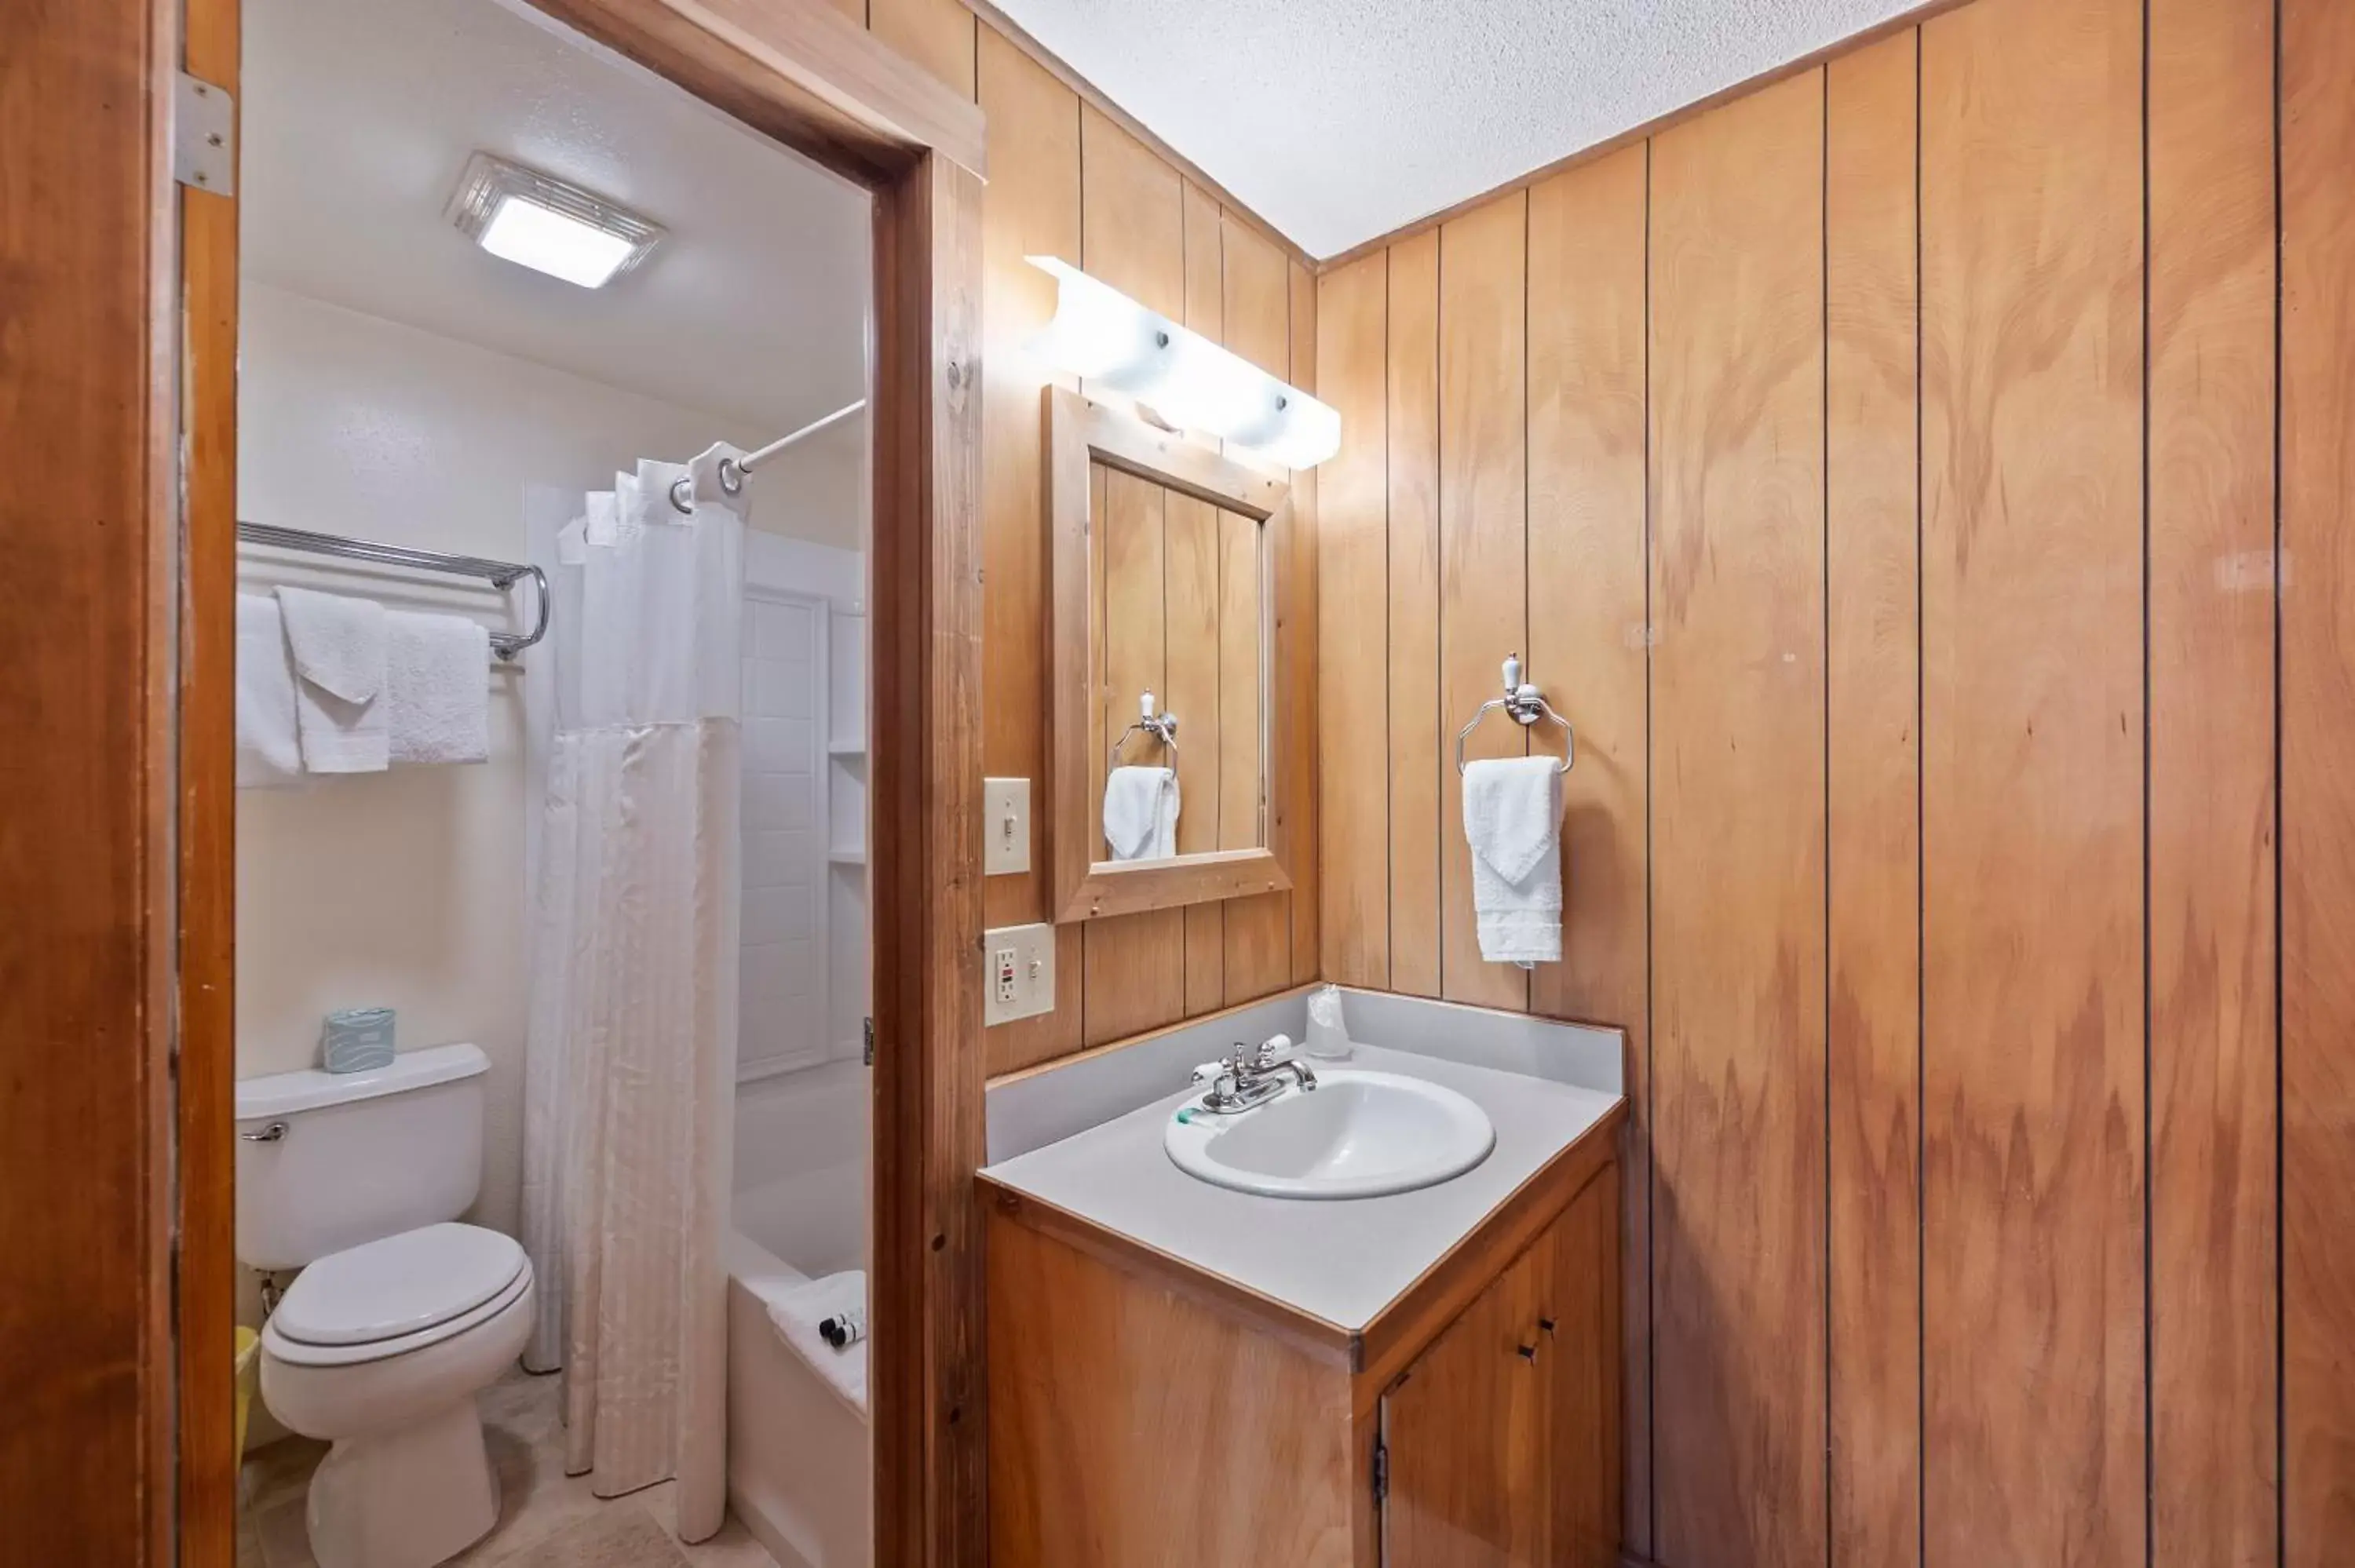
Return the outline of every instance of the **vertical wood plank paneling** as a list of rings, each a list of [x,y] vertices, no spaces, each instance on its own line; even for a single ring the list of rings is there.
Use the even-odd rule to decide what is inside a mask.
[[[1187,744],[1201,736],[1208,745],[1180,744],[1181,791],[1180,853],[1215,849],[1224,842],[1226,765],[1220,652],[1215,620],[1208,627],[1189,628],[1190,644],[1182,654],[1172,641],[1173,674],[1180,662],[1188,671],[1187,707],[1170,709],[1199,722],[1182,737]],[[1220,203],[1190,183],[1183,185],[1184,323],[1213,343],[1224,339],[1224,260]],[[1226,911],[1220,902],[1187,906],[1184,914],[1188,1013],[1218,1009],[1225,1000]],[[1220,525],[1211,507],[1172,493],[1173,515],[1198,520],[1209,604],[1216,609],[1222,573]],[[1215,438],[1198,437],[1204,445],[1218,447]]]
[[[1833,1564],[1896,1568],[1920,1561],[1921,1491],[1918,1122],[1920,1027],[1919,504],[1916,215],[1917,46],[1910,30],[1829,64],[1826,81],[1826,333],[1829,982],[1828,1104],[1830,1525]]]
[[[1440,234],[1435,228],[1391,247],[1388,254],[1388,508],[1390,675],[1390,986],[1397,991],[1436,998],[1441,991],[1440,890],[1442,725],[1440,696],[1439,324]]]
[[[1783,1568],[1824,1561],[1824,810],[1822,76],[1809,71],[1664,132],[1654,148],[1651,375],[1654,660],[1654,1052],[1657,1557],[1683,1568]]]
[[[1165,594],[1167,663],[1166,685],[1158,690],[1165,708],[1181,719],[1182,733],[1176,758],[1181,789],[1177,849],[1183,855],[1220,848],[1231,806],[1223,790],[1231,760],[1228,727],[1256,717],[1231,712],[1226,704],[1221,656],[1222,621],[1226,613],[1223,519],[1218,509],[1197,498],[1169,490],[1165,494],[1167,545]],[[1207,903],[1185,906],[1186,1012],[1216,1011],[1223,998],[1223,927],[1220,904]],[[1141,735],[1124,760],[1167,763],[1169,759]]]
[[[1925,1530],[1930,1560],[2126,1565],[2145,1561],[2144,971],[2141,0],[1978,0],[1925,24],[1922,36],[1923,382],[1924,1295]]]
[[[1295,518],[1288,580],[1291,604],[1284,620],[1291,637],[1281,712],[1287,736],[1283,753],[1295,760],[1281,786],[1291,800],[1290,839],[1295,883],[1289,896],[1291,965],[1289,979],[1296,985],[1321,975],[1322,898],[1317,848],[1321,842],[1321,760],[1315,741],[1319,724],[1319,688],[1315,663],[1321,644],[1320,479],[1317,470],[1295,471],[1292,491]],[[1315,276],[1297,260],[1287,260],[1290,380],[1311,395],[1317,392],[1317,296]]]
[[[1224,343],[1230,349],[1271,374],[1289,378],[1289,287],[1286,257],[1253,230],[1231,221],[1224,228]],[[1291,894],[1286,892],[1231,900],[1225,905],[1226,1001],[1231,1004],[1282,989],[1291,982]],[[1313,646],[1299,638],[1300,606],[1276,605],[1277,669],[1313,656]],[[1278,813],[1296,812],[1296,801],[1272,789],[1268,798],[1270,832]],[[1305,746],[1297,741],[1288,753],[1295,768],[1309,766]],[[1283,713],[1282,693],[1268,692],[1262,696]],[[1295,517],[1295,536],[1305,533],[1306,524]],[[1315,842],[1313,838],[1299,841],[1303,852]]]
[[[1044,746],[1047,532],[1040,466],[1042,373],[1020,345],[1054,313],[1054,281],[1024,261],[1028,253],[1081,257],[1080,105],[1076,95],[992,28],[981,28],[978,41],[977,90],[995,145],[1021,152],[998,158],[984,194],[984,749],[987,774],[1033,779],[1034,827],[1057,821]],[[1082,930],[1074,924],[1057,931],[1058,1000],[1054,1012],[986,1031],[988,1072],[1008,1072],[1076,1050],[1081,1037]],[[1033,832],[1033,871],[985,879],[985,919],[992,927],[1049,918],[1044,873],[1049,835]]]
[[[866,0],[867,25],[875,37],[967,98],[976,93],[976,55],[979,28],[973,12],[960,0]],[[1001,137],[991,137],[993,149],[1007,145]]]
[[[1648,1255],[1647,1106],[1641,1092],[1648,1056],[1648,652],[1646,586],[1645,296],[1648,147],[1638,144],[1540,184],[1529,192],[1529,420],[1530,670],[1578,732],[1579,763],[1565,779],[1563,962],[1540,966],[1532,978],[1532,1005],[1539,1012],[1621,1023],[1628,1032],[1627,1072],[1636,1092],[1628,1143],[1625,1235],[1628,1256]],[[1631,1547],[1649,1545],[1648,1280],[1643,1268],[1627,1268],[1626,1277],[1626,1514]],[[1546,726],[1532,742],[1559,751],[1558,734]]]
[[[1186,310],[1185,210],[1182,180],[1176,171],[1100,111],[1082,103],[1083,255],[1081,264],[1091,274],[1168,317],[1182,320]],[[1173,908],[1089,921],[1084,926],[1083,1043],[1092,1046],[1176,1020],[1184,1013],[1185,912]],[[1108,612],[1107,639],[1120,634]],[[1136,693],[1127,696],[1133,713]]]
[[[1318,278],[1317,394],[1341,415],[1344,445],[1319,471],[1320,630],[1317,657],[1321,819],[1316,850],[1322,876],[1322,968],[1324,979],[1344,984],[1383,988],[1390,980],[1389,787],[1391,762],[1388,604],[1387,373],[1389,255],[1380,250]]]
[[[2337,0],[2284,0],[2282,10],[2282,402],[2283,992],[2282,1070],[2286,1562],[2294,1568],[2319,1568],[2343,1561],[2355,1530],[2355,1253],[2346,1223],[2355,1190],[2355,530],[2348,511],[2355,491],[2355,180],[2354,9]]]
[[[2152,0],[2148,12],[2149,536],[2150,1390],[2153,1568],[2271,1568],[2278,1560],[2275,596],[2275,376],[2274,7],[2271,0]]]
[[[1439,231],[1440,726],[1447,737],[1447,755],[1440,770],[1441,991],[1447,999],[1518,1010],[1528,1006],[1529,975],[1516,966],[1482,961],[1474,924],[1469,853],[1461,826],[1460,780],[1453,765],[1453,734],[1499,686],[1500,662],[1527,643],[1526,322],[1527,196],[1518,192],[1446,223]],[[1528,739],[1518,727],[1493,714],[1466,744],[1466,758],[1525,754]]]
[[[1101,530],[1104,576],[1103,656],[1106,743],[1134,716],[1141,692],[1166,690],[1167,680],[1166,630],[1167,513],[1170,493],[1160,485],[1122,471],[1106,473]],[[1187,1012],[1186,909],[1171,908],[1087,923],[1083,1042],[1093,1046],[1174,1021]],[[1142,736],[1132,738],[1131,747],[1147,742]]]

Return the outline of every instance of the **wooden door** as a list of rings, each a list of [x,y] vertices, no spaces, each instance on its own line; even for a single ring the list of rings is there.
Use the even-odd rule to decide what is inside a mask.
[[[1540,1297],[1552,1250],[1549,1232],[1510,1266],[1421,1356],[1382,1398],[1382,1439],[1388,1450],[1389,1479],[1383,1531],[1385,1562],[1391,1568],[1536,1568],[1546,1563],[1547,1359],[1540,1340]]]
[[[1607,1162],[1533,1246],[1538,1261],[1540,1371],[1544,1374],[1547,1417],[1546,1477],[1550,1494],[1547,1563],[1553,1568],[1617,1568],[1621,1509],[1621,1285],[1619,1268],[1621,1181],[1619,1165]]]
[[[1432,1345],[1383,1396],[1382,1432],[1389,1467],[1383,1542],[1387,1568],[1611,1568],[1617,1562],[1619,1499],[1619,1172],[1608,1163],[1538,1238]]]

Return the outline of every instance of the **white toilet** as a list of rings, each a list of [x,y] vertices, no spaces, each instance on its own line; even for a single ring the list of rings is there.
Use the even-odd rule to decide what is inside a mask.
[[[474,1202],[482,1172],[485,1055],[471,1044],[402,1053],[386,1068],[344,1075],[309,1070],[240,1081],[236,1087],[238,1255],[254,1269],[303,1269],[262,1328],[260,1384],[266,1406],[290,1430],[333,1443],[311,1480],[305,1507],[311,1548],[321,1568],[428,1568],[462,1552],[496,1523],[500,1499],[474,1396],[514,1362],[528,1337],[533,1313],[533,1274],[520,1245],[502,1234],[453,1222]]]

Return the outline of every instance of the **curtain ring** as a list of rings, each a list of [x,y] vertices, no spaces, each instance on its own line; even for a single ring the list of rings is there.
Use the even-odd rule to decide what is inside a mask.
[[[691,477],[680,477],[669,488],[669,500],[676,511],[686,515],[692,515],[694,510],[692,499],[693,492],[693,482]]]
[[[719,481],[724,493],[732,497],[742,493],[745,471],[733,457],[722,456],[718,464]]]

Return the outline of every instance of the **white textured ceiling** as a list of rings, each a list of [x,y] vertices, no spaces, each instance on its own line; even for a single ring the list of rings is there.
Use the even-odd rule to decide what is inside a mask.
[[[641,70],[501,0],[245,0],[241,225],[244,271],[261,281],[730,419],[741,428],[783,434],[861,395],[865,383],[868,216],[866,195]],[[451,227],[443,209],[473,151],[486,150],[580,184],[667,227],[668,237],[641,269],[589,291],[493,258]],[[864,436],[852,419],[801,449],[855,461]]]
[[[1328,257],[1852,35],[1919,2],[1915,0],[996,0],[1007,16],[1312,256]]]

